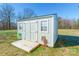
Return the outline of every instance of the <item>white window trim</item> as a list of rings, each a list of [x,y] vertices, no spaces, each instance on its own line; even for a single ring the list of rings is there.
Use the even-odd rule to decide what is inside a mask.
[[[43,32],[48,32],[48,29],[49,25],[48,27],[48,20],[43,20],[45,21],[41,21],[41,30],[42,28],[42,26],[45,26],[47,28],[46,31],[43,30],[44,31],[40,30]],[[45,25],[42,25],[42,22],[46,22],[47,24]]]

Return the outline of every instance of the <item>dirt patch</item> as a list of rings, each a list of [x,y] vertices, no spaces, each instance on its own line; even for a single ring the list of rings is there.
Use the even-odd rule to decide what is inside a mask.
[[[63,55],[69,54],[69,49],[68,48],[64,48],[63,51]]]
[[[78,35],[79,35],[79,32],[74,33]]]

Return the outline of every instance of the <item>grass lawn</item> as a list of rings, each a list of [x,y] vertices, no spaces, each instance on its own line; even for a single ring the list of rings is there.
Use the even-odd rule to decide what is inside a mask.
[[[39,47],[32,52],[30,53],[25,52],[25,51],[15,47],[11,45],[11,42],[18,40],[16,36],[16,30],[3,30],[5,31],[1,30],[0,33],[0,55],[3,56],[27,56],[25,55],[38,56],[36,55],[41,56],[60,56],[73,55],[77,55],[75,56],[79,55],[79,28],[78,30],[74,30],[73,28],[73,30],[67,29],[59,29],[58,32],[59,34],[58,39],[56,43],[54,48],[49,48],[47,47],[45,48],[42,46]]]

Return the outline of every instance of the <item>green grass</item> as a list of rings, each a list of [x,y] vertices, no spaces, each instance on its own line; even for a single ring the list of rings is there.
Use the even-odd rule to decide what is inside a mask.
[[[30,53],[25,52],[25,51],[15,47],[16,46],[11,45],[11,43],[18,40],[16,36],[18,36],[16,34],[16,30],[1,30],[0,33],[0,55],[3,56],[28,56],[26,55],[31,56],[61,56],[74,55],[78,56],[79,54],[79,28],[78,30],[74,30],[73,28],[73,30],[67,29],[59,29],[58,32],[59,34],[58,39],[56,43],[54,48],[52,48],[40,46],[36,49]]]

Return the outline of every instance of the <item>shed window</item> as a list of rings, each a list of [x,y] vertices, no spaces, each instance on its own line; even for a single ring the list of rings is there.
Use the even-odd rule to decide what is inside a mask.
[[[22,24],[19,24],[19,30],[22,30]]]
[[[47,31],[48,27],[48,22],[46,21],[41,21],[41,31]]]

